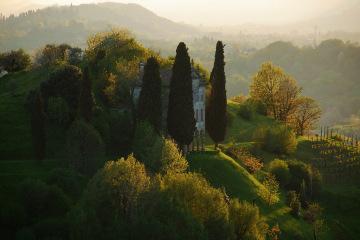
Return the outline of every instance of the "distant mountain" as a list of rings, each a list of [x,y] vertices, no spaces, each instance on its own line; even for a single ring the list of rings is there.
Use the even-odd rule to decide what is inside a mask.
[[[192,36],[196,36],[199,32],[199,30],[191,26],[174,22],[158,16],[142,6],[135,4],[109,3],[101,3],[99,4],[84,4],[77,6],[54,6],[39,10],[26,12],[15,17],[13,16],[4,20],[0,21],[0,51],[18,48],[33,49],[38,48],[48,43],[62,43],[64,42],[80,46],[84,46],[89,35],[100,31],[109,30],[112,28],[126,28],[135,34],[138,39],[170,39],[175,38],[179,40]]]

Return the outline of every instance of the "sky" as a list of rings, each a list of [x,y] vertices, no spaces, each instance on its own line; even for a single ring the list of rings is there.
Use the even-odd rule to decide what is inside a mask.
[[[247,23],[253,23],[260,24],[265,23],[278,24],[296,22],[315,18],[331,11],[335,11],[345,6],[346,4],[353,3],[360,0],[0,0],[0,10],[7,15],[10,13],[17,13],[32,6],[63,5],[100,2],[110,1],[114,2],[131,3],[137,3],[153,11],[158,15],[179,22],[189,23],[199,25],[210,25],[214,26],[229,25],[237,25]]]

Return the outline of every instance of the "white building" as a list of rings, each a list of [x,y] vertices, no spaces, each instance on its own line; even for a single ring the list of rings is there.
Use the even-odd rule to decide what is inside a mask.
[[[205,126],[205,113],[206,91],[206,81],[201,75],[199,71],[192,67],[192,81],[193,97],[194,115],[196,122],[196,130],[194,134],[194,139],[193,143],[191,147],[192,150],[204,150]],[[166,129],[166,124],[168,105],[169,93],[171,77],[171,69],[161,69],[160,73],[162,81],[163,115],[163,128]],[[138,81],[133,94],[134,100],[137,104],[139,98],[142,86],[142,80],[144,72],[144,63],[140,63],[140,72]]]

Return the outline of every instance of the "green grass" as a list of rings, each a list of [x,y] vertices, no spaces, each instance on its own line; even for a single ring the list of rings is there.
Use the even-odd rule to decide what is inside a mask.
[[[32,155],[31,135],[29,123],[29,118],[28,114],[25,110],[24,105],[28,92],[33,89],[39,86],[40,82],[46,78],[47,74],[45,70],[35,70],[31,71],[25,71],[8,75],[5,77],[0,79],[0,110],[1,114],[0,121],[0,160],[27,159]]]

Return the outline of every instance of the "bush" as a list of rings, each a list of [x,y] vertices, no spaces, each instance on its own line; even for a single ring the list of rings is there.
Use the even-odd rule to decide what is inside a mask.
[[[271,152],[275,154],[289,154],[293,153],[296,149],[297,145],[297,141],[295,133],[284,125],[278,125],[280,126],[266,127],[261,127],[256,130],[253,136],[253,139],[257,144],[260,147],[264,150]]]
[[[235,239],[256,239],[260,240],[265,238],[268,226],[261,217],[259,211],[258,207],[246,202],[239,202],[236,198],[230,202],[230,212],[229,217],[231,226],[235,236]]]
[[[289,183],[290,177],[290,173],[287,162],[285,161],[277,159],[276,159],[269,163],[269,172],[274,175],[282,187],[284,187]]]
[[[41,83],[41,92],[45,102],[47,111],[48,101],[50,97],[62,97],[66,102],[70,110],[71,116],[75,117],[78,109],[78,105],[80,90],[80,83],[82,78],[82,74],[81,69],[75,66],[69,65],[61,65],[52,72],[47,80]]]
[[[228,111],[226,113],[227,126],[230,127],[232,126],[235,116],[232,112]]]
[[[121,155],[125,155],[130,153],[128,149],[131,149],[131,143],[132,145],[134,131],[131,113],[127,112],[111,111],[109,116],[110,138],[110,144],[109,149],[112,154]]]
[[[64,99],[60,97],[50,97],[48,100],[47,114],[48,118],[50,121],[61,125],[65,125],[69,122],[70,118],[70,113],[68,105]]]
[[[19,199],[21,203],[25,208],[29,222],[35,222],[43,218],[64,216],[70,208],[70,200],[64,193],[61,189],[55,186],[50,186],[43,182],[39,180],[28,179],[24,181],[19,188]]]
[[[78,171],[84,174],[91,175],[97,171],[102,165],[104,161],[104,155],[105,155],[103,142],[100,135],[92,126],[81,120],[77,120],[72,123],[67,133],[67,152],[70,166],[74,167]]]
[[[23,70],[30,66],[31,61],[30,56],[21,49],[20,49],[16,51],[7,52],[7,53],[0,54],[0,66],[4,67],[5,70],[9,72],[15,72]]]
[[[299,199],[299,195],[294,191],[290,191],[287,193],[286,200],[287,205],[291,208],[291,212],[290,212],[293,216],[298,217],[300,215],[301,207],[301,203]]]
[[[242,118],[246,120],[251,120],[253,118],[254,112],[252,106],[246,102],[243,104],[241,104],[238,111],[238,115]]]
[[[46,182],[50,185],[55,185],[64,191],[67,195],[71,196],[74,200],[81,196],[82,189],[82,185],[83,177],[76,172],[71,169],[59,168],[57,168],[52,170],[46,180]]]
[[[148,122],[143,122],[139,123],[135,132],[133,148],[135,157],[141,161],[146,167],[149,170],[153,173],[159,173],[176,172],[178,173],[183,172],[188,168],[188,163],[179,150],[175,142],[169,139],[165,139],[157,134],[153,128]]]

